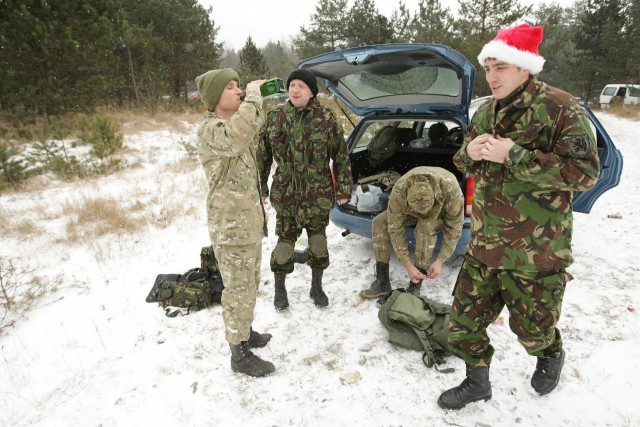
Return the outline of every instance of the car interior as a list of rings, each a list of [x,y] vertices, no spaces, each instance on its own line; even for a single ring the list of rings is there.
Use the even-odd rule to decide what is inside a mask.
[[[351,154],[352,171],[356,183],[361,177],[366,177],[390,170],[397,172],[401,175],[418,166],[435,166],[444,168],[458,174],[458,178],[462,178],[453,164],[452,157],[462,144],[463,140],[463,129],[458,123],[448,121],[409,120],[393,121],[385,120],[372,122],[362,128],[358,136],[356,145]],[[385,155],[383,160],[376,162],[370,162],[372,147],[376,142],[376,135],[389,127],[393,127],[399,130],[395,134],[387,133],[397,138],[386,146],[389,152]]]

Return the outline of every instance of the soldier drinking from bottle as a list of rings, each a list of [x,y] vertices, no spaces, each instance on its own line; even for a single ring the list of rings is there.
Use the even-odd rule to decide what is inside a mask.
[[[259,88],[264,80],[250,82],[246,88],[246,98],[242,101],[238,75],[234,70],[228,68],[219,70],[211,70],[197,77],[196,81],[200,97],[207,109],[207,117],[197,129],[197,149],[208,182],[207,207],[209,235],[225,287],[222,296],[223,318],[226,338],[231,347],[231,370],[252,376],[261,377],[269,374],[275,370],[274,364],[260,359],[250,349],[265,346],[271,338],[271,334],[261,334],[252,330],[261,263],[261,238],[266,235],[266,218],[259,191],[259,178],[256,160],[256,135],[262,122],[262,99]]]

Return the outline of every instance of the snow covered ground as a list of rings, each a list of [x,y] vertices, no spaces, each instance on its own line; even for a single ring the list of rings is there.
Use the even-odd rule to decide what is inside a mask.
[[[0,425],[5,426],[267,426],[441,426],[640,426],[637,404],[640,394],[640,292],[640,231],[638,207],[640,203],[640,143],[640,123],[600,113],[600,119],[626,158],[621,184],[600,198],[589,215],[575,214],[573,279],[567,290],[560,325],[568,356],[557,391],[541,398],[528,385],[535,365],[509,330],[506,317],[489,328],[496,353],[491,369],[493,400],[468,405],[463,411],[442,411],[435,402],[440,393],[464,379],[464,363],[452,357],[447,362],[456,372],[444,374],[422,365],[420,353],[391,347],[377,316],[375,302],[359,299],[358,292],[372,281],[374,262],[370,240],[351,235],[343,238],[336,227],[328,227],[331,262],[324,281],[331,306],[318,310],[309,298],[310,268],[300,264],[288,278],[290,310],[281,314],[272,309],[273,281],[267,258],[275,244],[274,213],[270,208],[270,236],[263,240],[262,285],[259,290],[254,328],[274,334],[271,343],[255,353],[277,365],[274,375],[256,380],[230,371],[229,350],[223,335],[220,305],[176,319],[166,317],[161,307],[144,301],[157,273],[180,273],[199,265],[199,249],[208,244],[204,206],[206,184],[201,168],[190,160],[178,141],[193,141],[194,129],[184,134],[166,131],[139,133],[125,137],[125,171],[72,184],[54,181],[33,192],[0,196],[0,218],[5,222],[0,240],[0,255],[57,286],[0,335]],[[148,224],[136,232],[115,232],[93,238],[90,230],[77,230],[70,240],[71,207],[95,198],[107,199]],[[461,260],[447,262],[441,277],[423,287],[423,293],[447,303]],[[391,269],[393,287],[406,285],[405,269],[394,258]],[[18,231],[24,223],[36,224],[29,236]]]

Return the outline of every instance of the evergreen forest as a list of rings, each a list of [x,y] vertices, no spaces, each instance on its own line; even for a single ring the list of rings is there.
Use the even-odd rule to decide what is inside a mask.
[[[218,36],[219,26],[215,9],[204,7],[194,0],[1,0],[0,8],[0,113],[4,116],[39,115],[44,117],[70,112],[82,112],[105,107],[126,108],[149,108],[168,98],[186,103],[194,88],[194,77],[209,69],[230,66],[238,70],[243,84],[257,77],[286,77],[300,59],[334,50],[362,45],[384,43],[436,43],[450,46],[464,54],[473,63],[482,46],[493,38],[499,28],[525,22],[544,26],[544,41],[539,49],[547,61],[541,79],[587,100],[594,100],[606,83],[640,83],[640,0],[576,0],[570,8],[512,0],[460,0],[456,14],[436,0],[421,0],[416,11],[410,11],[401,0],[391,16],[381,15],[372,0],[318,0],[314,12],[291,41],[275,40],[258,47],[249,33],[244,47],[238,51],[225,48]],[[489,94],[483,73],[476,73],[476,96]]]

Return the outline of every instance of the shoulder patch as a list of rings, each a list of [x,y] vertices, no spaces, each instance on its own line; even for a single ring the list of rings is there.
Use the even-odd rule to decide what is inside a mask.
[[[584,135],[577,135],[565,140],[566,150],[569,155],[574,158],[584,158],[588,156],[590,149],[589,137]]]

